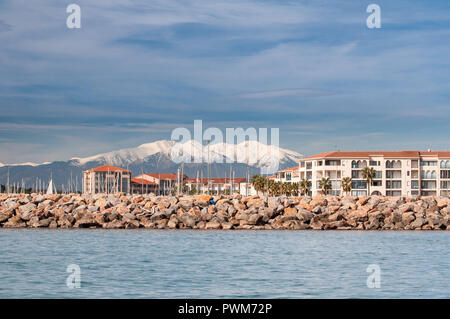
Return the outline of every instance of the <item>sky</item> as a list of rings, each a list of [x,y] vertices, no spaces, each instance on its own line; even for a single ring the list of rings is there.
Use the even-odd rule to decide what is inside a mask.
[[[335,150],[450,150],[450,4],[448,0],[372,1],[324,0],[271,1],[161,0],[34,0],[0,0],[0,163],[41,162],[82,157],[170,138],[172,130],[178,127],[192,128],[194,120],[203,120],[203,127],[232,128],[280,128],[280,146],[308,155]],[[68,29],[66,7],[73,2],[81,7],[81,29]],[[366,7],[373,2],[381,7],[381,29],[368,29]]]

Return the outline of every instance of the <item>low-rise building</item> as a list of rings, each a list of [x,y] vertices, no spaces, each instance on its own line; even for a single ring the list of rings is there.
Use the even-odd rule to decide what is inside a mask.
[[[134,194],[155,194],[155,195],[159,193],[159,186],[160,185],[155,182],[146,179],[140,178],[131,178],[131,193]]]
[[[140,179],[151,182],[156,184],[157,191],[156,195],[173,195],[176,193],[177,183],[177,174],[173,173],[145,173],[136,176],[133,178],[140,180]],[[187,177],[186,175],[179,176],[182,183]]]
[[[288,182],[292,183],[300,181],[300,177],[299,166],[294,166],[296,167],[292,167],[281,170],[277,172],[274,179],[275,181],[284,183]]]
[[[211,193],[218,194],[233,194],[240,193],[241,184],[247,180],[244,178],[209,178],[187,178],[185,180],[185,184],[189,192],[194,193],[208,193],[208,179],[209,181],[209,189]]]
[[[104,193],[108,194],[121,193],[130,193],[130,187],[131,171],[117,167],[106,165],[104,165],[99,167],[90,169],[83,172],[83,193],[88,194]]]
[[[450,152],[430,151],[359,151],[355,152],[335,151],[320,154],[300,159],[299,172],[300,179],[308,179],[311,183],[311,192],[313,196],[321,193],[320,182],[321,178],[329,178],[331,185],[330,195],[343,195],[341,183],[343,177],[350,177],[352,181],[351,196],[365,196],[370,189],[370,195],[400,196],[427,195],[450,196]],[[375,176],[368,188],[362,172],[365,167],[372,167],[375,171]]]

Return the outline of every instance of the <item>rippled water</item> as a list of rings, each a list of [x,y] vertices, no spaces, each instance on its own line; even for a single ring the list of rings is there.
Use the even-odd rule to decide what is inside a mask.
[[[415,297],[450,298],[450,232],[444,232],[290,231],[169,231],[125,230],[36,230],[28,229],[14,230],[0,229],[0,298],[7,298],[240,298],[390,298],[411,298]],[[66,279],[70,274],[65,271],[70,263],[81,267],[81,289],[68,289]],[[381,269],[381,288],[367,288],[367,267],[371,264],[378,264]]]

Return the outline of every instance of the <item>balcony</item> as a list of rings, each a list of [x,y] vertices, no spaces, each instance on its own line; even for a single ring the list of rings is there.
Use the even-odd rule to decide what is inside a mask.
[[[351,164],[352,169],[361,169],[367,167],[367,162],[365,161],[361,161],[357,160],[359,161],[352,161]]]
[[[401,161],[397,160],[399,161],[386,161],[385,167],[387,168],[385,169],[400,169],[402,168],[402,164]]]
[[[402,177],[401,171],[386,171],[386,179],[401,179]]]

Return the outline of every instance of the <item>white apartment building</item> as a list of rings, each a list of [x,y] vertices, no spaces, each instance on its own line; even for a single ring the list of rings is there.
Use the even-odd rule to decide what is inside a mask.
[[[293,183],[294,182],[299,182],[300,180],[299,168],[297,165],[296,167],[292,167],[281,170],[276,173],[273,177],[274,180],[279,182],[280,181],[283,183],[289,182]]]
[[[376,175],[370,187],[370,195],[401,196],[421,195],[426,196],[432,195],[445,196],[450,196],[450,152],[432,151],[389,151],[385,152],[371,151],[360,151],[354,152],[342,151],[328,152],[300,159],[299,171],[300,179],[306,179],[311,181],[311,195],[315,196],[321,194],[319,183],[323,177],[330,179],[332,188],[329,194],[336,195],[344,195],[342,190],[341,183],[342,178],[347,177],[352,178],[351,196],[362,196],[367,195],[367,186],[362,174],[362,169],[367,166],[374,168]]]

